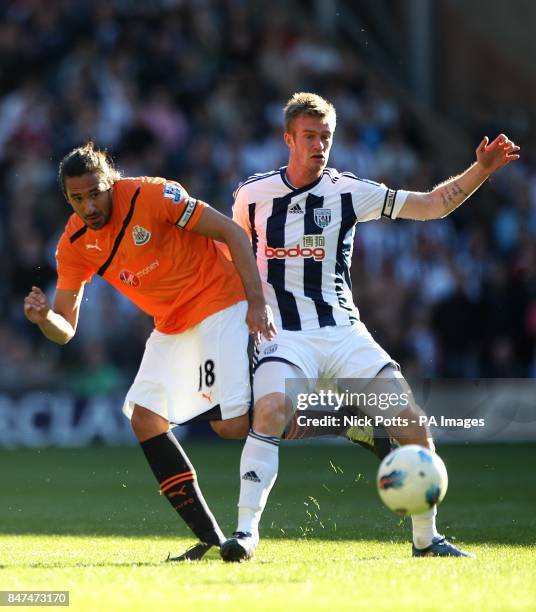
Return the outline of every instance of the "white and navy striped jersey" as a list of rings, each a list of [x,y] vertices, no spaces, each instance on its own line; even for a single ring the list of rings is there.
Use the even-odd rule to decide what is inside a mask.
[[[326,168],[321,177],[309,185],[296,189],[286,180],[285,167],[265,174],[254,175],[239,185],[234,195],[233,219],[244,228],[250,237],[262,281],[265,298],[273,310],[275,322],[279,329],[304,330],[337,325],[350,325],[359,319],[359,311],[353,302],[349,269],[351,261],[356,223],[383,217],[396,218],[409,192],[389,190],[385,185],[361,179],[348,172],[341,173],[331,168]]]

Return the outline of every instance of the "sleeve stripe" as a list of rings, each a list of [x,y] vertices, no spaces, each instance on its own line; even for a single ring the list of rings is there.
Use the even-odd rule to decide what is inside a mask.
[[[184,211],[177,221],[176,226],[184,229],[195,211],[197,207],[197,200],[194,199],[190,197]]]
[[[279,174],[280,170],[268,171],[270,172],[256,174],[249,177],[238,185],[233,195],[233,199],[236,199],[237,196],[242,187],[251,183],[271,177]]]
[[[382,217],[392,218],[394,207],[396,200],[397,191],[395,190],[387,189],[381,214]]]
[[[349,178],[366,183],[377,186],[381,186],[381,183],[371,180],[362,178],[357,176],[352,173],[348,172],[344,172],[339,175],[345,177]]]

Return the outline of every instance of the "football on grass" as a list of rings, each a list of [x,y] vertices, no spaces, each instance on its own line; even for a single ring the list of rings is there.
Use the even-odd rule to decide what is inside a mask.
[[[418,445],[406,445],[396,449],[384,458],[379,468],[377,478],[377,485],[380,498],[389,509],[402,516],[424,513],[442,501],[446,493],[448,485],[448,477],[445,465],[441,458],[427,449]]]

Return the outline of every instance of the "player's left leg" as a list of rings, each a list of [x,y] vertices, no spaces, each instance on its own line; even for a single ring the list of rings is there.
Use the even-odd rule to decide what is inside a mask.
[[[410,444],[417,444],[434,451],[434,443],[428,427],[419,418],[423,413],[415,401],[410,387],[400,372],[398,366],[391,358],[374,340],[363,324],[353,326],[344,337],[338,338],[333,334],[333,341],[337,343],[333,353],[333,368],[331,375],[341,380],[347,391],[360,393],[356,397],[387,397],[398,398],[394,406],[390,399],[390,405],[381,410],[378,403],[372,407],[359,405],[358,408],[373,418],[377,424],[382,422],[389,437],[401,445]],[[413,535],[413,556],[471,556],[446,541],[438,532],[436,526],[436,507],[429,511],[412,517]],[[408,403],[404,405],[402,400],[407,398]]]
[[[300,420],[298,415],[294,414],[285,430],[283,437],[286,441],[291,441],[322,437],[343,437],[351,442],[359,445],[372,453],[381,460],[399,445],[390,438],[384,427],[358,423],[364,420],[364,415],[360,410],[343,405],[337,412],[335,420],[333,410],[320,410],[316,408],[309,414],[322,424],[312,424],[307,420],[304,424],[302,419]],[[350,421],[357,424],[348,425]],[[303,415],[308,413],[300,413]]]
[[[419,419],[424,413],[415,401],[409,385],[396,366],[389,364],[380,371],[375,380],[367,389],[374,389],[376,393],[392,392],[399,397],[408,397],[410,406],[396,413],[399,419],[396,424],[384,427],[388,434],[401,445],[416,444],[429,448],[434,453],[435,448],[432,436],[427,425],[421,423]],[[444,536],[440,535],[436,528],[437,507],[435,506],[427,512],[411,516],[412,524],[412,553],[413,557],[426,556],[472,557],[475,556],[458,548],[446,540]],[[381,380],[390,380],[388,387],[395,386],[387,390]]]
[[[210,421],[210,425],[214,432],[220,437],[224,439],[244,439],[247,437],[250,427],[250,412],[239,416],[224,420],[214,420]]]

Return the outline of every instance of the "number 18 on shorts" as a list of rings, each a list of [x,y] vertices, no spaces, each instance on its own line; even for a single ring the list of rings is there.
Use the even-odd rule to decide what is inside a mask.
[[[223,420],[239,416],[248,412],[250,400],[249,367],[247,348],[249,334],[245,321],[247,303],[243,301],[208,317],[199,324],[181,334],[164,334],[154,330],[148,340],[140,367],[135,379],[126,396],[123,411],[130,419],[135,403],[155,412],[172,423],[181,424],[219,406]]]

